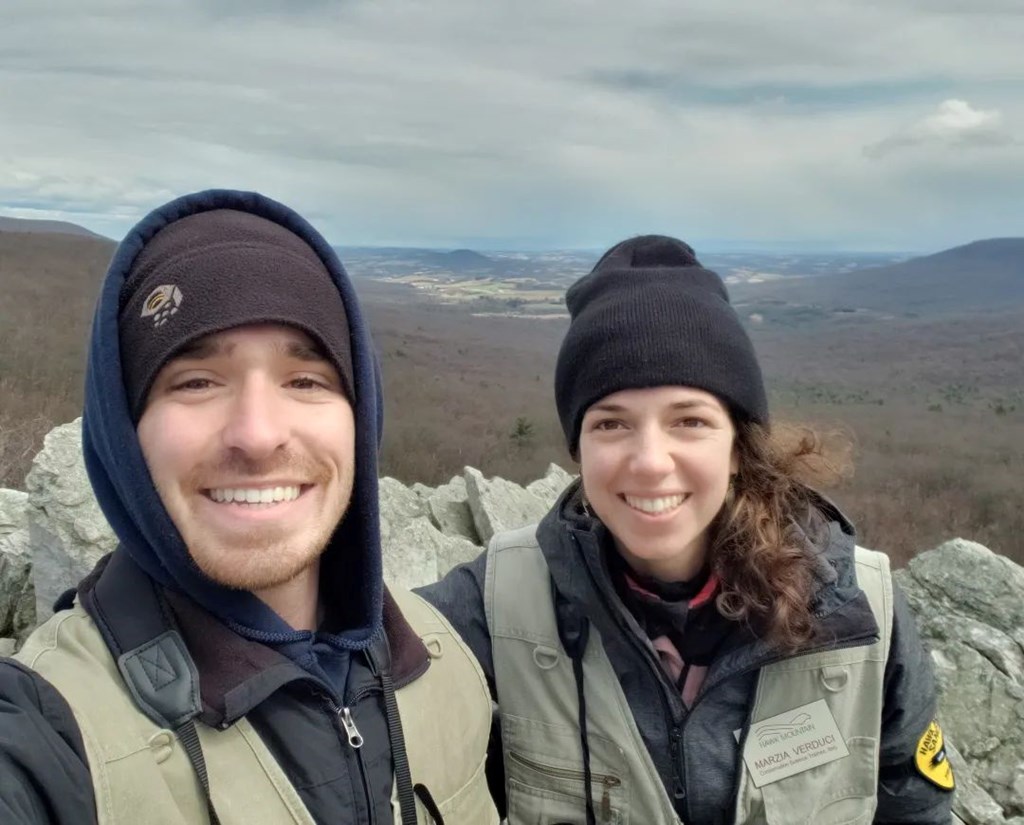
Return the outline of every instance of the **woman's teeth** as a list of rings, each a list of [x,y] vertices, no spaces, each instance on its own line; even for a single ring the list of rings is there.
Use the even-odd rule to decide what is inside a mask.
[[[654,498],[643,498],[628,495],[624,496],[625,500],[630,507],[646,513],[656,514],[672,510],[681,505],[687,496],[682,494],[678,495]]]

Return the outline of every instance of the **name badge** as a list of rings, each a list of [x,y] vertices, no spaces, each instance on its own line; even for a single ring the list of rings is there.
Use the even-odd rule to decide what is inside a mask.
[[[744,761],[757,788],[848,756],[849,751],[826,701],[822,699],[814,702],[754,723],[748,731],[743,754]],[[740,732],[736,730],[737,741]]]

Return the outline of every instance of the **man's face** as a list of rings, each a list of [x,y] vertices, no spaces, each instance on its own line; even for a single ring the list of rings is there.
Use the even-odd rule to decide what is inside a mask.
[[[351,405],[343,394],[337,372],[307,334],[285,325],[244,326],[202,338],[166,364],[159,372],[138,425],[138,438],[156,489],[197,566],[212,579],[227,586],[254,592],[289,582],[315,564],[349,505],[354,479],[354,419]]]

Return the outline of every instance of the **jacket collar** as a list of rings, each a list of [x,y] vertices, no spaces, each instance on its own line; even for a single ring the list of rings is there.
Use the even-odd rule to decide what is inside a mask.
[[[643,638],[642,632],[616,593],[603,558],[602,547],[607,546],[607,530],[599,520],[587,514],[579,505],[579,481],[566,490],[538,527],[538,539],[556,586],[563,595],[581,609],[602,633],[621,633],[623,629]],[[866,596],[857,585],[854,558],[855,536],[853,526],[832,502],[815,492],[813,498],[822,526],[814,539],[808,531],[803,533],[814,559],[817,586],[811,605],[819,624],[819,633],[800,653],[866,643],[877,639],[879,631]],[[738,672],[761,666],[783,656],[774,646],[737,624],[737,629],[709,676],[708,683]]]
[[[241,636],[188,597],[158,586],[120,546],[114,553],[104,557],[78,587],[78,600],[98,625],[110,648],[113,635],[108,631],[114,625],[143,629],[141,635],[153,638],[168,630],[175,630],[182,636],[198,672],[203,710],[200,721],[217,728],[232,724],[286,684],[306,681],[312,689],[331,695],[336,691],[273,648]],[[407,685],[425,673],[431,663],[426,647],[399,610],[391,594],[384,589],[383,628],[368,651],[352,653],[374,663],[369,674],[376,683],[376,662],[390,667],[396,689]],[[126,651],[111,648],[115,660]],[[141,645],[148,639],[133,639]]]

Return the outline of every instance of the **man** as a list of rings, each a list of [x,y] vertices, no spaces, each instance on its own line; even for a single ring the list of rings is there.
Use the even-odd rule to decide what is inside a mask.
[[[180,198],[151,213],[121,242],[103,285],[94,321],[86,382],[83,446],[90,481],[120,544],[76,589],[59,600],[55,615],[34,633],[15,659],[0,662],[0,821],[24,823],[467,823],[497,823],[482,771],[492,708],[483,677],[472,656],[438,613],[410,593],[389,593],[382,580],[376,463],[381,417],[380,384],[372,344],[351,284],[330,246],[290,209],[253,193],[210,191]]]

